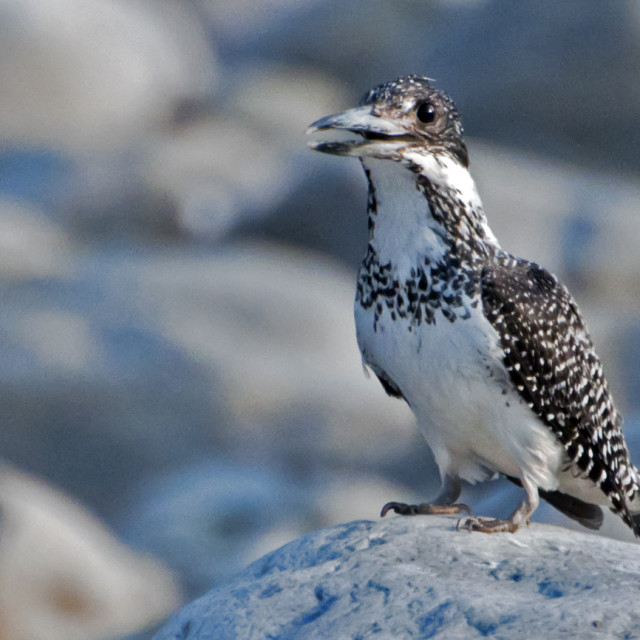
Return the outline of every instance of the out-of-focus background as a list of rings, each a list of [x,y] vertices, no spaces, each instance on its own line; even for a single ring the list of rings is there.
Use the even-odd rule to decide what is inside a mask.
[[[545,264],[567,282],[583,309],[625,421],[634,460],[640,462],[640,3],[635,0],[534,0],[60,0],[0,0],[0,457],[0,640],[121,638],[158,623],[175,607],[215,586],[265,552],[309,530],[357,518],[374,518],[387,499],[424,500],[438,493],[437,472],[407,409],[363,374],[351,319],[355,273],[365,245],[365,183],[357,162],[310,153],[303,132],[318,117],[353,106],[369,86],[409,73],[427,74],[452,95],[463,114],[474,173],[493,228],[507,249]],[[506,516],[518,502],[519,489],[497,482],[466,489],[463,498],[478,510]],[[604,535],[633,538],[615,518],[606,521]],[[549,508],[540,507],[535,519],[572,525]]]

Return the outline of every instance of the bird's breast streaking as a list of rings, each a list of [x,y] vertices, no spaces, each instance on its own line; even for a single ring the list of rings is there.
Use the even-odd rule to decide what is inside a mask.
[[[576,305],[566,288],[544,268],[504,252],[490,229],[468,167],[469,160],[458,110],[452,100],[422,76],[407,76],[368,91],[357,108],[316,121],[309,131],[343,130],[353,135],[345,141],[314,141],[311,148],[328,154],[360,157],[368,180],[368,247],[358,275],[355,311],[358,342],[364,358],[390,395],[407,400],[440,468],[444,489],[433,504],[411,505],[390,502],[383,510],[405,514],[458,512],[467,505],[456,505],[461,478],[474,482],[500,473],[524,487],[525,499],[508,520],[467,517],[459,522],[464,528],[488,532],[516,530],[536,509],[540,496],[572,518],[594,529],[602,523],[601,505],[609,506],[640,536],[640,476],[631,462],[621,430],[621,419],[613,403],[601,365]]]

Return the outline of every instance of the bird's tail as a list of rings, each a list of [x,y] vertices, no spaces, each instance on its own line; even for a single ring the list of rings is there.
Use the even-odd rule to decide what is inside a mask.
[[[626,501],[628,519],[624,518],[627,523],[633,530],[635,536],[640,538],[640,472],[634,465],[630,465],[630,473],[634,489],[633,493],[631,495]]]
[[[603,513],[601,508],[597,505],[585,502],[567,494],[559,491],[548,491],[539,489],[539,495],[547,502],[570,518],[578,522],[585,527],[596,530],[600,528],[603,521]]]

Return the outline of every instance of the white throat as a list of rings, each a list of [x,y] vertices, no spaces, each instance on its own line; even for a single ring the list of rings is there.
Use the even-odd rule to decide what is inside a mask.
[[[442,225],[433,218],[428,202],[418,182],[418,175],[406,167],[404,162],[367,158],[362,161],[375,189],[377,213],[374,217],[375,226],[370,241],[376,251],[382,264],[392,261],[401,272],[415,265],[417,256],[429,256],[433,261],[443,258],[450,248],[446,241],[446,232]],[[436,158],[431,154],[422,154],[418,152],[405,152],[404,159],[420,168],[420,172],[437,188],[449,193],[455,206],[462,206],[474,213],[474,218],[484,230],[485,240],[492,244],[498,244],[483,214],[482,205],[474,182],[468,170],[453,158],[443,155]],[[470,233],[467,222],[462,217],[459,229],[464,233]]]

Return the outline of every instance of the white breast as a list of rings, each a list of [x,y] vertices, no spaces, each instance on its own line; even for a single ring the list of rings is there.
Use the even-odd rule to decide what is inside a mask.
[[[562,450],[550,430],[544,426],[512,387],[501,364],[497,335],[479,309],[470,309],[472,316],[468,320],[457,319],[453,324],[438,312],[435,325],[421,324],[411,326],[408,319],[402,317],[393,322],[386,310],[378,320],[375,331],[373,310],[366,310],[356,304],[355,312],[358,342],[366,363],[376,372],[383,371],[400,389],[414,412],[420,429],[432,450],[442,474],[456,475],[471,482],[485,479],[496,472],[520,478],[527,477],[540,487],[551,490],[557,488],[557,475],[562,461]]]
[[[376,323],[375,304],[366,309],[356,303],[355,312],[358,340],[365,362],[376,372],[382,372],[399,387],[416,416],[419,427],[433,451],[442,474],[457,475],[474,483],[497,472],[521,478],[527,477],[539,487],[555,490],[563,453],[553,434],[521,399],[511,384],[503,365],[497,334],[484,316],[480,305],[471,306],[471,300],[466,299],[466,314],[460,309],[453,324],[439,310],[435,311],[435,324],[419,323],[408,315],[399,315],[392,321],[390,310],[383,304]],[[377,203],[374,236],[370,241],[380,263],[393,265],[392,278],[401,284],[411,278],[412,269],[422,266],[427,255],[432,264],[447,259],[442,230],[432,218],[428,203],[416,185],[415,176],[399,163],[367,159],[365,166],[370,173]],[[467,170],[450,158],[436,160],[426,156],[414,159],[432,181],[455,187],[456,198],[469,210],[476,211],[478,220],[486,227],[485,240],[497,244],[486,223],[474,183]]]

